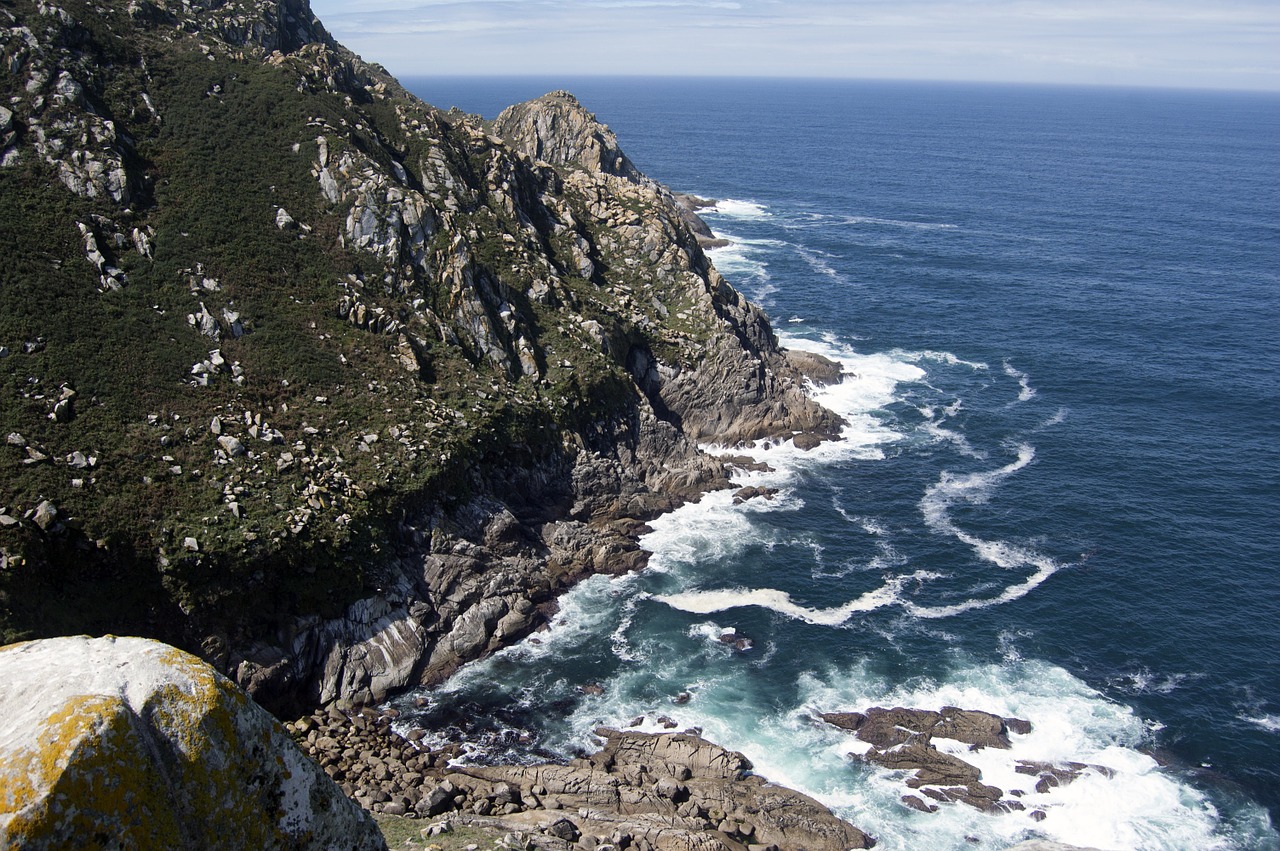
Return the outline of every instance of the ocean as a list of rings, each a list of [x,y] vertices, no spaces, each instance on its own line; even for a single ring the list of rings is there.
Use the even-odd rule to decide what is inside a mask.
[[[593,577],[568,594],[551,629],[462,671],[443,687],[399,701],[414,719],[469,738],[474,759],[531,759],[590,751],[598,724],[662,730],[664,717],[748,756],[762,775],[815,796],[892,849],[1000,849],[1033,836],[1102,849],[1280,849],[1280,427],[1280,96],[1238,93],[831,81],[438,78],[405,81],[425,101],[492,117],[510,103],[567,87],[613,129],[636,166],[668,186],[718,201],[703,217],[732,244],[710,254],[725,277],[768,311],[785,346],[818,351],[843,363],[845,382],[814,392],[849,422],[843,440],[803,453],[786,444],[753,448],[773,469],[740,480],[781,489],[776,498],[733,505],[730,492],[714,493],[651,524],[649,570],[621,578]],[[992,816],[958,803],[929,815],[902,806],[902,776],[857,761],[852,737],[817,720],[818,713],[891,705],[935,709],[947,704],[1028,719],[1034,728],[1008,751],[975,753],[985,783],[1022,790],[1026,811]],[[1073,761],[1105,767],[1042,795],[1014,760]],[[730,630],[752,641],[745,651],[719,640]]]

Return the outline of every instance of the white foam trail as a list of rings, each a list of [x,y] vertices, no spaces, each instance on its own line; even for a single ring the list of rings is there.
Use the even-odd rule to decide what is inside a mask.
[[[1020,390],[1017,402],[1024,402],[1028,401],[1036,396],[1037,392],[1030,384],[1030,375],[1015,368],[1006,360],[1003,364],[1003,368],[1006,375],[1019,381]]]
[[[965,436],[961,433],[944,427],[937,421],[930,421],[921,424],[921,430],[939,442],[952,444],[963,455],[980,460],[988,458],[986,453],[975,449]]]
[[[1033,431],[1038,431],[1053,427],[1060,424],[1066,420],[1069,414],[1069,409],[1065,407],[1060,407],[1056,412],[1043,423],[1036,427]]]
[[[958,527],[951,518],[949,509],[955,502],[962,501],[972,504],[985,504],[993,489],[1002,481],[1028,466],[1035,458],[1035,449],[1027,444],[1018,446],[1017,459],[999,469],[957,476],[945,471],[936,484],[928,488],[920,503],[920,508],[927,527],[936,533],[952,536],[970,547],[978,558],[1003,569],[1032,568],[1032,573],[1022,582],[1009,586],[994,597],[974,598],[948,606],[918,606],[907,602],[906,607],[914,615],[924,618],[950,617],[967,611],[1006,603],[1024,597],[1058,571],[1063,565],[1029,548],[999,540],[991,541],[973,535]]]
[[[1189,679],[1195,679],[1194,675],[1176,673],[1162,676],[1151,672],[1148,668],[1144,667],[1135,671],[1108,679],[1110,686],[1130,694],[1170,694],[1178,688]]]
[[[719,200],[714,206],[700,210],[700,215],[720,215],[732,218],[752,220],[757,220],[772,216],[766,205],[746,200],[732,199]]]
[[[706,252],[718,270],[730,279],[754,301],[767,306],[771,295],[777,291],[777,286],[772,283],[772,278],[767,262],[758,256],[762,250],[788,245],[782,241],[767,239],[745,239],[729,233],[717,231],[716,236],[729,240],[729,244],[710,249]]]
[[[765,608],[794,619],[825,626],[841,626],[857,613],[870,611],[899,603],[903,587],[912,582],[921,582],[940,577],[936,573],[920,570],[911,574],[889,578],[878,588],[867,592],[845,605],[827,609],[808,608],[794,602],[790,594],[776,589],[732,589],[709,591],[694,591],[653,597],[658,601],[680,610],[695,614],[711,614],[735,608],[752,606]]]
[[[851,216],[845,218],[843,223],[847,225],[875,225],[924,230],[939,230],[958,229],[956,224],[907,221],[867,216]]]
[[[835,256],[828,253],[806,248],[798,244],[794,246],[796,252],[810,267],[816,273],[837,282],[844,282],[844,277],[826,260]]]
[[[1280,715],[1269,714],[1253,717],[1241,716],[1241,720],[1254,725],[1269,732],[1280,733]]]

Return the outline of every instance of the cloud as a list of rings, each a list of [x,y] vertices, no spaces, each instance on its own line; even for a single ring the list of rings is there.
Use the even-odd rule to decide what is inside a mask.
[[[749,0],[314,0],[313,8],[339,40],[400,74],[643,74],[934,78],[1039,82],[1087,82],[1280,89],[1280,3],[1232,0],[1208,4],[1186,0],[1094,0],[1058,2],[1043,0],[852,0],[848,2]]]

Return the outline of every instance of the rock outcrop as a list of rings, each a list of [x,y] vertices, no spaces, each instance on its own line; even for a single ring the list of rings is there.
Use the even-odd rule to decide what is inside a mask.
[[[70,637],[0,647],[0,824],[0,846],[13,849],[88,847],[195,849],[383,849],[387,848],[371,818],[299,751],[277,722],[208,665],[181,651],[145,639]]]
[[[298,741],[350,795],[374,812],[517,832],[542,849],[570,849],[605,844],[642,851],[740,851],[745,848],[829,851],[871,847],[872,841],[858,829],[835,817],[817,801],[751,774],[751,762],[692,734],[647,734],[599,729],[603,747],[595,754],[563,764],[504,766],[458,765],[461,747],[453,743],[434,751],[425,747],[424,730],[407,730],[404,738],[391,730],[398,713],[365,710],[347,715],[332,709],[314,714],[288,725]]]
[[[854,733],[862,741],[873,746],[860,758],[886,768],[912,773],[905,784],[937,802],[961,802],[988,812],[1024,810],[1025,806],[1015,799],[1004,799],[1004,790],[984,783],[979,769],[956,756],[939,750],[933,742],[934,738],[953,740],[969,745],[971,750],[989,747],[1003,749],[1011,748],[1009,733],[1024,734],[1031,732],[1031,723],[1022,719],[1001,717],[981,711],[944,707],[939,711],[899,708],[888,709],[876,707],[863,712],[827,713],[820,716],[826,723]],[[906,805],[925,812],[936,812],[937,806],[912,794],[902,798]]]

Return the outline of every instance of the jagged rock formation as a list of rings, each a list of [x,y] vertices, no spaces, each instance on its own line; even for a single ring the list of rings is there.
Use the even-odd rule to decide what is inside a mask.
[[[390,730],[398,713],[367,710],[348,716],[330,708],[288,725],[298,742],[354,798],[375,812],[518,832],[540,849],[594,847],[593,842],[646,851],[737,851],[748,847],[819,851],[871,847],[871,840],[856,828],[836,818],[818,802],[752,775],[750,761],[691,734],[646,734],[599,729],[603,747],[593,755],[564,764],[512,766],[456,766],[461,750],[456,744],[434,752],[422,746],[422,730],[410,730],[406,739]]]
[[[331,40],[303,0],[138,1],[127,4],[17,0],[0,8],[0,247],[5,285],[0,291],[0,449],[0,640],[73,632],[134,632],[163,638],[207,658],[276,712],[291,714],[319,702],[376,700],[395,688],[431,681],[540,625],[556,593],[589,572],[630,570],[644,563],[634,538],[644,521],[727,480],[725,461],[700,453],[697,444],[794,437],[802,445],[835,435],[841,423],[803,395],[804,378],[827,370],[780,351],[765,316],[718,275],[669,191],[635,171],[608,130],[562,93],[524,105],[489,128],[479,118],[437,111]]]
[[[0,812],[0,846],[11,849],[102,847],[188,849],[386,849],[386,845],[372,820],[291,742],[278,723],[208,665],[181,651],[144,639],[76,637],[23,643],[0,649]]]

